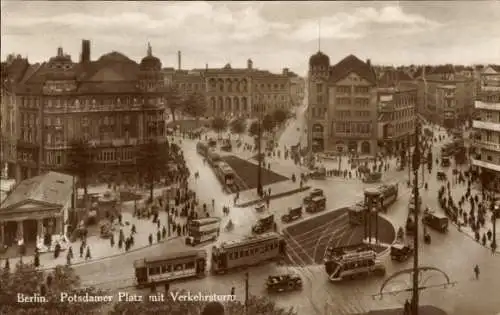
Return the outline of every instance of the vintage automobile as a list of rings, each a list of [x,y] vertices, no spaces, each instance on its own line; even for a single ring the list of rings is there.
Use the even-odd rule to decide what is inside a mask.
[[[434,212],[428,212],[426,211],[422,219],[422,223],[425,225],[442,233],[446,233],[448,230],[449,221],[447,217],[445,215]]]
[[[325,196],[324,195],[324,193],[322,189],[316,188],[317,189],[313,189],[308,196],[303,199],[304,206],[305,205],[306,205],[315,197]]]
[[[318,197],[313,197],[306,207],[306,212],[311,213],[319,212],[322,211],[326,210],[326,197],[322,196],[316,196]]]
[[[210,138],[208,141],[208,145],[211,147],[216,147],[217,143],[217,140],[213,139],[215,138]]]
[[[364,176],[362,181],[365,183],[375,183],[380,182],[381,178],[382,178],[382,174],[379,172],[371,172],[373,173],[368,173]]]
[[[326,169],[323,167],[318,167],[320,168],[315,168],[310,174],[310,178],[312,179],[316,179],[321,180],[326,178]]]
[[[266,205],[264,204],[259,204],[261,205],[257,205],[255,208],[256,211],[259,212],[264,212],[266,209]]]
[[[106,239],[110,239],[113,234],[114,228],[110,222],[108,220],[100,225],[100,237]]]
[[[286,274],[282,275],[269,276],[266,282],[266,286],[268,291],[273,292],[281,292],[298,290],[302,289],[302,280],[299,275],[293,274]]]
[[[397,261],[402,262],[406,260],[413,254],[414,250],[413,248],[407,245],[401,244],[395,244],[391,246],[390,253],[391,259]]]
[[[451,163],[449,158],[447,157],[442,157],[441,160],[441,167],[450,167]]]
[[[256,224],[252,226],[252,232],[256,234],[262,234],[266,232],[276,230],[276,224],[274,218],[274,214],[268,214],[266,215],[262,215],[258,220]]]
[[[299,219],[302,217],[302,206],[298,206],[300,207],[290,208],[289,208],[287,213],[283,215],[282,214],[281,220],[286,223]]]
[[[447,176],[445,172],[441,171],[438,171],[437,174],[437,180],[442,181],[443,181],[447,180]]]

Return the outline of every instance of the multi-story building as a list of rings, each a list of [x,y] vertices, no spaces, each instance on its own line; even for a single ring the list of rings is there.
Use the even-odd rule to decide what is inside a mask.
[[[481,77],[480,82],[481,80],[481,87],[499,87],[500,85],[500,65],[489,65],[483,69],[480,75]]]
[[[284,69],[284,73],[288,73],[289,79],[290,77],[290,96],[292,104],[296,106],[302,104],[304,100],[305,94],[306,83],[304,78],[297,75],[296,73],[288,71],[288,69]]]
[[[164,81],[175,85],[183,96],[193,93],[199,93],[205,96],[207,104],[207,116],[223,116],[228,118],[237,116],[248,117],[256,116],[258,112],[270,113],[279,108],[289,110],[292,105],[290,91],[291,85],[288,70],[284,69],[282,74],[274,74],[268,71],[254,69],[252,60],[247,60],[247,68],[232,68],[230,64],[226,64],[223,68],[209,68],[207,64],[205,68],[186,70],[181,70],[180,53],[179,54],[179,63],[177,71],[170,68],[163,70]]]
[[[377,101],[377,82],[375,73],[368,59],[366,63],[352,55],[350,55],[331,67],[329,57],[320,51],[309,59],[308,98],[308,121],[309,147],[311,151],[344,152],[366,155],[374,155],[377,151],[377,130],[378,124]]]
[[[114,52],[102,56],[96,61],[90,60],[90,42],[85,40],[82,43],[82,53],[80,62],[76,63],[59,48],[56,56],[41,65],[17,90],[19,113],[17,152],[18,151],[16,179],[20,180],[34,176],[48,170],[63,170],[67,167],[71,141],[78,139],[84,139],[90,143],[94,159],[98,167],[95,173],[121,173],[135,168],[135,153],[138,149],[138,145],[150,139],[161,138],[164,134],[164,100],[162,94],[164,80],[161,70],[161,61],[152,55],[152,48],[148,46],[147,56],[138,64],[122,54]]]
[[[474,136],[475,134],[473,147],[477,150],[475,156],[472,160],[472,164],[477,167],[483,172],[491,174],[490,181],[496,190],[500,190],[500,85],[496,86],[489,84],[485,84],[482,88],[475,103],[475,107],[479,116],[473,122]],[[486,73],[481,77],[483,83],[491,78],[491,74],[486,67]]]
[[[416,115],[417,85],[405,84],[400,84],[396,86],[383,88],[379,87],[378,91],[379,95],[379,124],[378,128],[379,146],[383,147],[388,153],[394,153],[407,148],[408,144],[412,145],[414,141],[414,136]]]
[[[475,83],[472,75],[468,77],[456,73],[452,65],[435,67],[430,73],[424,73],[418,79],[418,102],[420,105],[418,108],[419,112],[428,119],[448,128],[454,128],[467,120],[473,113],[475,94]]]
[[[17,143],[19,136],[17,123],[18,119],[18,107],[16,93],[17,86],[27,79],[39,65],[30,65],[27,59],[19,56],[8,58],[8,62],[2,63],[1,92],[0,115],[1,130],[0,135],[0,143],[1,147],[0,154],[0,168],[2,177],[15,178],[15,168],[17,157]]]

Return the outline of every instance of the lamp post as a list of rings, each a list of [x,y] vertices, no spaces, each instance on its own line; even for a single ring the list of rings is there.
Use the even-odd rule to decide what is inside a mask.
[[[418,215],[420,211],[421,206],[419,200],[419,186],[418,173],[419,167],[421,163],[420,141],[419,137],[420,133],[420,124],[416,121],[415,130],[415,143],[413,155],[412,160],[412,166],[414,174],[414,187],[412,188],[414,193],[415,214],[414,231],[414,239],[413,237],[415,252],[414,250],[413,263],[413,275],[412,298],[412,303],[413,315],[418,315],[419,311],[419,257],[418,253],[419,245],[419,222]]]
[[[492,251],[495,251],[497,246],[496,241],[496,222],[499,217],[500,219],[500,207],[497,205],[493,207],[492,216],[491,218],[493,227],[493,234],[492,238],[491,247]]]
[[[262,106],[263,108],[262,103],[258,103],[257,106],[258,115],[259,119],[258,124],[257,145],[258,151],[258,162],[257,183],[257,193],[259,197],[263,197],[262,176],[262,163],[264,158],[262,155]]]

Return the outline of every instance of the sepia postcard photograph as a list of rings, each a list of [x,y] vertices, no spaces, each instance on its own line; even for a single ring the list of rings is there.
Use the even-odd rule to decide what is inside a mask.
[[[0,204],[0,315],[500,315],[500,234],[496,227],[500,222],[500,1],[1,1]]]

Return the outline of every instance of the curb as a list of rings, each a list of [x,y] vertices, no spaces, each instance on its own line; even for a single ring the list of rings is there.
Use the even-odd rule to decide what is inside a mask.
[[[490,246],[482,245],[482,243],[475,240],[475,237],[465,232],[458,228],[458,225],[450,221],[450,223],[456,228],[458,232],[464,235],[470,239],[475,243],[491,252],[491,248]],[[496,255],[500,254],[500,250],[497,246],[497,248],[494,252],[495,256]]]
[[[287,191],[280,193],[272,195],[268,198],[269,200],[278,199],[283,197],[288,196],[308,190],[312,187],[310,186],[304,186],[304,187]],[[236,207],[241,208],[248,207],[262,202],[268,199],[266,198],[260,198],[262,199],[258,199],[239,204],[235,204]]]
[[[183,237],[185,236],[177,236],[175,237],[166,239],[154,244],[146,246],[138,247],[131,250],[120,253],[102,257],[96,259],[92,259],[87,261],[83,261],[70,264],[70,268],[71,267],[93,263],[94,263],[105,260],[114,258],[142,250],[147,248],[157,246],[155,245],[160,245],[169,241],[178,239]],[[64,266],[67,264],[59,264],[53,267],[41,267],[37,268],[37,270],[42,271],[46,271],[55,269],[58,266]]]

